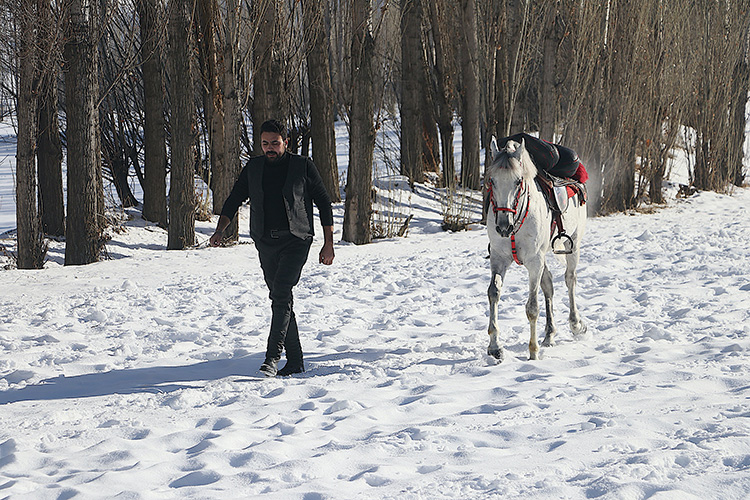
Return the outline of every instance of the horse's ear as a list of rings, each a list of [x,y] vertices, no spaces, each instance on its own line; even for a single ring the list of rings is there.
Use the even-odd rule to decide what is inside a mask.
[[[525,140],[522,136],[519,147],[517,149],[519,153],[523,151],[525,151]]]
[[[494,158],[499,152],[496,139],[494,136],[492,136],[490,148],[492,157]]]

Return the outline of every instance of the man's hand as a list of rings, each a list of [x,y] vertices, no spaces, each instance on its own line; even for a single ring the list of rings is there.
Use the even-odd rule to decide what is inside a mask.
[[[221,215],[217,224],[217,228],[211,237],[209,242],[210,246],[215,247],[220,246],[223,238],[224,230],[230,225],[231,221],[227,216]]]
[[[210,246],[214,247],[218,247],[221,244],[223,236],[223,232],[216,231],[210,238]]]
[[[326,265],[331,265],[333,262],[335,256],[333,244],[332,242],[325,242],[320,252],[319,257],[319,262]]]
[[[324,243],[319,255],[319,262],[326,265],[332,265],[335,255],[333,241],[333,226],[323,226],[324,239]]]

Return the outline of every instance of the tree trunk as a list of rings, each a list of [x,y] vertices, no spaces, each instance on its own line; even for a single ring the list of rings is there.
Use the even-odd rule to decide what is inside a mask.
[[[422,84],[423,89],[421,107],[422,135],[422,160],[425,172],[440,173],[440,143],[436,119],[434,111],[435,107],[431,90],[427,83],[426,75],[423,75]]]
[[[540,138],[551,142],[555,141],[556,110],[557,106],[556,80],[557,66],[557,48],[562,40],[558,29],[557,14],[557,8],[553,6],[548,16],[543,43],[542,75],[540,84],[539,99],[540,117],[539,132]]]
[[[98,38],[95,27],[96,5],[85,0],[70,0],[67,24],[67,41],[64,49],[67,66],[65,75],[67,128],[67,179],[68,215],[66,219],[66,236],[65,265],[82,265],[98,261],[102,247],[101,226],[103,220],[101,182],[101,168],[98,135],[98,55],[96,43]]]
[[[171,122],[171,170],[169,200],[169,212],[168,249],[184,249],[194,245],[195,237],[195,212],[196,204],[193,177],[195,159],[193,153],[194,142],[193,137],[194,115],[193,88],[191,76],[191,38],[193,17],[192,12],[193,0],[170,0],[169,39],[170,80]]]
[[[462,183],[465,188],[476,190],[480,189],[480,109],[478,52],[476,0],[462,0],[461,10],[463,31],[460,42],[464,49],[461,65],[463,83],[462,102],[463,113],[462,120]]]
[[[39,186],[39,206],[41,214],[42,229],[45,234],[61,237],[65,235],[65,218],[62,171],[62,159],[63,155],[59,129],[57,108],[58,104],[57,79],[56,72],[49,69],[41,78],[39,94],[40,98],[38,113],[37,157]]]
[[[603,171],[603,183],[602,210],[606,213],[621,211],[633,207],[635,202],[635,172],[637,137],[635,133],[635,122],[631,98],[634,93],[629,80],[634,51],[634,44],[632,28],[635,24],[635,11],[614,1],[608,21],[611,25],[611,42],[606,48],[604,87],[607,103],[604,119],[604,146],[611,150],[611,157],[605,164]]]
[[[421,86],[423,72],[421,30],[421,0],[405,0],[402,5],[401,22],[401,57],[402,61],[401,70],[401,174],[407,177],[411,185],[423,182],[424,167],[422,160],[423,139],[421,106],[423,101],[422,94],[424,90]]]
[[[38,26],[39,68],[40,72],[37,131],[37,171],[39,186],[39,209],[43,233],[61,238],[65,233],[65,219],[62,168],[62,160],[63,156],[58,117],[58,91],[57,84],[61,46],[59,42],[61,23],[53,11],[50,0],[37,0],[38,14]]]
[[[215,196],[214,200],[216,210],[216,201],[222,203],[229,195],[234,183],[241,171],[240,148],[240,131],[241,111],[238,91],[237,78],[239,62],[239,30],[240,8],[239,0],[227,0],[227,16],[225,26],[223,54],[223,68],[222,91],[224,111],[225,171],[221,178],[222,184],[218,183],[219,179],[215,179],[216,190],[221,192],[223,198]],[[230,225],[224,232],[224,241],[237,241],[239,234],[239,216],[236,216]]]
[[[278,0],[257,0],[254,4],[255,13],[254,18],[259,20],[258,34],[255,38],[255,43],[253,53],[254,64],[253,89],[253,130],[254,148],[259,155],[262,151],[260,144],[260,126],[269,119],[276,119],[285,124],[287,117],[281,108],[281,94],[283,90],[283,83],[281,79],[281,67],[282,61],[278,61],[278,50],[276,46],[277,32],[279,21],[278,11],[279,9]]]
[[[104,158],[104,164],[109,167],[113,183],[123,208],[135,207],[139,203],[131,191],[129,184],[129,168],[127,158],[125,154],[125,147],[124,143],[126,139],[122,124],[122,117],[126,115],[121,111],[122,108],[116,105],[109,114],[108,119],[104,113],[100,113],[100,118],[99,122],[101,127],[103,123],[111,128],[111,141],[105,142],[105,146],[102,150],[102,155]],[[111,105],[118,97],[114,94],[110,94],[104,102],[108,102]],[[97,137],[101,137],[100,133]]]
[[[350,124],[350,146],[348,175],[346,189],[345,211],[342,240],[358,244],[365,244],[371,242],[372,182],[372,169],[374,146],[376,133],[373,122],[374,99],[373,94],[373,71],[374,41],[370,30],[371,14],[370,0],[352,0],[352,68],[351,103],[349,112]]]
[[[434,2],[428,2],[434,52],[430,59],[434,61],[432,81],[435,108],[440,139],[443,169],[443,185],[447,187],[455,187],[455,174],[453,140],[454,133],[453,126],[453,101],[455,90],[452,83],[456,80],[451,62],[453,60],[451,46],[448,42],[446,13],[447,7],[444,0],[439,0]]]
[[[17,110],[18,125],[16,163],[16,208],[17,230],[17,265],[19,269],[39,269],[43,267],[45,252],[36,197],[36,160],[37,109],[38,103],[37,90],[38,80],[37,65],[38,59],[36,39],[36,30],[37,16],[35,0],[23,0],[20,4],[16,13],[19,26],[18,55],[18,83]]]
[[[750,88],[750,22],[746,19],[742,24],[740,40],[744,39],[744,46],[738,51],[737,58],[732,74],[729,110],[729,127],[728,136],[730,182],[739,187],[743,185],[745,178],[743,166],[745,135],[745,131],[747,124],[746,110]]]
[[[455,188],[457,183],[455,168],[453,140],[454,138],[454,131],[452,122],[439,122],[438,127],[441,141],[441,146],[443,166],[443,185],[446,187]]]
[[[330,42],[324,26],[324,4],[328,0],[302,0],[304,23],[309,33],[310,46],[307,55],[308,77],[309,83],[311,124],[310,133],[313,145],[313,156],[314,162],[320,173],[332,202],[341,202],[336,151],[334,124],[334,99],[329,66],[329,48]]]
[[[219,52],[218,30],[219,26],[219,7],[216,0],[204,0],[198,3],[199,22],[198,32],[201,73],[203,80],[203,97],[204,109],[209,139],[209,179],[210,187],[213,193],[213,214],[220,214],[224,200],[230,195],[226,187],[231,181],[226,180],[229,174],[226,167],[225,134],[224,126],[225,122],[224,100],[221,89],[221,83],[225,73],[223,57],[223,49]]]
[[[166,169],[167,165],[165,122],[164,113],[164,79],[162,71],[163,47],[161,40],[158,9],[160,4],[157,0],[140,0],[136,3],[139,10],[142,45],[141,49],[144,96],[144,182],[143,218],[167,229]]]

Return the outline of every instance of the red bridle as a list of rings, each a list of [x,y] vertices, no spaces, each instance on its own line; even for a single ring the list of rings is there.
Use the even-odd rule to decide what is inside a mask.
[[[529,200],[527,184],[522,177],[519,181],[519,186],[516,192],[515,200],[512,207],[505,207],[497,206],[494,196],[492,179],[490,179],[488,191],[493,212],[495,216],[496,230],[500,232],[497,228],[497,214],[500,212],[506,212],[511,213],[515,216],[510,236],[511,242],[512,255],[515,262],[521,266],[522,262],[519,258],[517,252],[515,238],[515,234],[519,231],[525,220],[529,211]],[[522,216],[518,209],[519,203],[521,203],[521,197],[525,194],[526,201]]]

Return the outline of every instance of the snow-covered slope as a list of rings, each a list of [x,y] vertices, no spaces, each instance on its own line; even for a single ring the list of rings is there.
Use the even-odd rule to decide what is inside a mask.
[[[83,267],[62,267],[63,246],[53,242],[46,270],[0,272],[0,497],[13,499],[128,498],[414,499],[433,498],[599,498],[634,499],[745,498],[750,490],[750,249],[750,189],[740,189],[732,196],[702,193],[651,214],[621,215],[590,219],[579,271],[579,305],[590,326],[585,338],[573,339],[566,325],[567,302],[560,264],[550,258],[557,291],[558,346],[543,349],[541,361],[527,361],[528,326],[524,312],[527,284],[523,267],[510,269],[500,305],[506,360],[499,365],[487,356],[487,234],[481,225],[461,233],[440,232],[440,204],[433,191],[420,185],[411,197],[415,218],[408,238],[359,246],[338,244],[334,266],[317,265],[318,238],[295,296],[308,372],[289,379],[262,379],[257,374],[267,336],[269,305],[254,246],[247,237],[247,214],[243,212],[243,244],[230,248],[165,251],[166,233],[135,217],[108,245],[110,260]],[[199,240],[206,241],[214,223],[198,224]],[[338,242],[342,206],[336,207]]]

